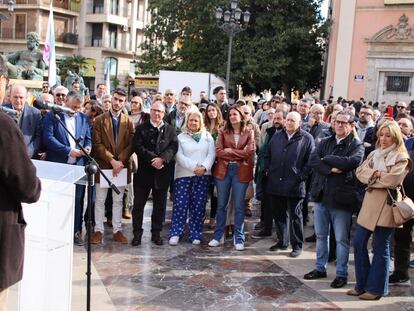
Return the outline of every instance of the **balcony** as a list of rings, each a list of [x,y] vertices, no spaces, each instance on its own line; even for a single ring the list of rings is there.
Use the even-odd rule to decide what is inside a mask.
[[[64,43],[77,45],[78,43],[78,35],[74,33],[64,33],[63,37],[63,41]]]

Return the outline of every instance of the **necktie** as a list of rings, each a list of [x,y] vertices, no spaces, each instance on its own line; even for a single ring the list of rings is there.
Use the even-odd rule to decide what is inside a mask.
[[[118,132],[119,121],[118,118],[113,117],[112,119],[113,123],[113,132],[115,145],[117,144]]]

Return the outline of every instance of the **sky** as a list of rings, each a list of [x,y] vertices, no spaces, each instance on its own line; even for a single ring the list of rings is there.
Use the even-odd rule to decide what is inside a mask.
[[[326,18],[327,16],[329,1],[330,0],[324,0],[321,8],[321,12],[323,17]]]

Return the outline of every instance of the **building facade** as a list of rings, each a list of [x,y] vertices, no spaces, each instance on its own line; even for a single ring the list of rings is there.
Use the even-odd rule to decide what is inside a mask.
[[[332,21],[327,55],[324,91],[324,97],[334,96],[357,100],[362,97],[368,100],[391,103],[397,101],[411,101],[414,87],[414,0],[331,0],[329,15]]]
[[[148,5],[148,0],[53,0],[55,36],[56,40],[56,52],[57,58],[66,56],[79,55],[87,58],[89,66],[85,73],[85,82],[90,89],[94,90],[97,84],[103,82],[106,67],[110,68],[111,80],[117,81],[120,86],[126,86],[129,78],[134,78],[135,67],[132,62],[134,55],[140,55],[139,46],[144,39],[144,29],[150,21],[150,15],[147,11]],[[51,0],[16,0],[15,8],[11,17],[0,23],[0,52],[6,54],[18,50],[26,49],[26,34],[33,31],[39,34],[42,49],[45,39]],[[0,11],[6,13],[8,0],[0,0]]]

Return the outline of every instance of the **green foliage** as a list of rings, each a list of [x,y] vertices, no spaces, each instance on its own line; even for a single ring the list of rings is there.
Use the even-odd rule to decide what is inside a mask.
[[[60,76],[65,77],[67,76],[68,71],[70,71],[79,74],[81,70],[86,69],[87,65],[86,58],[80,55],[74,55],[72,56],[63,58],[58,61],[58,66],[60,70]]]
[[[232,85],[241,84],[245,92],[261,91],[266,88],[307,91],[317,90],[320,86],[322,71],[322,58],[327,28],[321,18],[319,10],[322,0],[245,0],[238,3],[242,10],[248,9],[252,14],[247,30],[240,33],[233,39],[231,81]],[[161,69],[191,71],[211,72],[224,77],[226,68],[228,41],[227,35],[217,27],[214,14],[217,4],[227,9],[230,2],[217,0],[175,0],[149,0],[149,9],[152,14],[152,23],[146,30],[146,40],[141,46],[144,52],[139,67],[143,73],[155,74]]]

